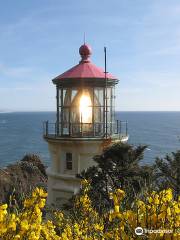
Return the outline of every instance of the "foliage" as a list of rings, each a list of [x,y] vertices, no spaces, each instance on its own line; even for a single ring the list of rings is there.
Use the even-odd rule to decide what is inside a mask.
[[[80,193],[75,196],[69,211],[64,211],[56,210],[44,217],[46,199],[47,193],[40,188],[35,188],[31,195],[22,198],[22,205],[20,209],[13,203],[14,199],[12,194],[9,204],[0,205],[0,239],[7,240],[43,240],[47,239],[56,240],[101,240],[152,239],[156,240],[165,239],[179,239],[180,220],[179,173],[180,150],[176,153],[172,153],[172,156],[167,155],[165,159],[157,159],[156,163],[153,167],[149,167],[140,165],[141,160],[146,146],[140,146],[136,147],[126,144],[114,144],[109,148],[105,149],[102,155],[95,156],[94,159],[97,164],[81,174],[82,179],[82,185]],[[142,227],[145,232],[139,237],[135,232],[135,227]],[[157,191],[152,191],[150,187],[154,180],[153,176],[155,176],[155,183],[157,183]],[[22,164],[23,168],[27,166]],[[28,171],[30,169],[28,164]]]
[[[101,155],[98,155],[93,158],[97,165],[89,168],[81,173],[79,176],[80,178],[84,178],[89,180],[91,184],[89,195],[93,203],[93,206],[96,207],[99,212],[103,212],[105,210],[109,208],[110,204],[108,194],[109,196],[109,190],[114,190],[120,188],[126,191],[127,198],[130,204],[137,195],[142,193],[147,187],[149,188],[152,183],[152,176],[153,168],[149,166],[144,166],[140,165],[140,161],[142,160],[144,151],[146,148],[146,146],[142,146],[134,147],[132,145],[120,143],[116,143],[105,149]],[[97,207],[96,203],[100,198],[100,203]]]
[[[46,199],[45,199],[47,195],[42,189],[36,188],[33,192],[31,198],[29,198],[25,199],[24,203],[24,207],[21,212],[16,212],[12,213],[8,211],[7,204],[4,204],[0,206],[0,235],[1,239],[6,240],[29,239],[27,240],[46,239],[53,239],[56,235],[53,224],[49,221],[43,222],[42,217],[42,209],[43,209],[45,205]]]
[[[21,207],[23,200],[25,194],[25,196],[30,192],[31,192],[33,188],[37,187],[42,187],[46,188],[47,182],[46,168],[45,167],[38,156],[33,154],[29,154],[24,156],[22,160],[21,160],[16,163],[8,165],[8,166],[0,171],[0,203],[6,202],[9,206],[9,203],[12,207]]]
[[[174,200],[171,189],[164,190],[159,193],[155,192],[148,194],[142,199],[136,199],[132,207],[128,209],[125,202],[125,193],[122,189],[117,189],[109,194],[109,199],[112,203],[112,209],[105,214],[101,215],[93,208],[91,200],[88,196],[88,192],[90,187],[88,181],[84,180],[82,186],[82,194],[77,196],[73,208],[73,212],[69,214],[58,211],[54,212],[54,218],[50,220],[42,218],[42,210],[45,205],[45,199],[47,195],[42,189],[37,188],[32,192],[32,196],[24,201],[24,209],[20,212],[9,213],[7,204],[0,205],[0,239],[7,240],[15,240],[19,239],[30,240],[41,240],[46,239],[57,240],[89,240],[102,239],[100,240],[138,239],[138,237],[135,233],[134,229],[138,226],[149,229],[168,229],[172,230],[172,234],[164,233],[161,234],[157,233],[145,234],[141,239],[178,239],[178,228],[180,224],[180,203]]]
[[[38,172],[39,170],[46,179],[47,175],[46,172],[45,167],[41,161],[41,160],[39,156],[35,154],[26,154],[20,162],[19,164],[21,165],[22,169],[24,169],[28,171],[28,169],[31,174],[32,172],[33,174],[34,170]]]
[[[173,189],[177,197],[180,193],[180,150],[176,152],[172,152],[172,154],[170,155],[166,155],[165,158],[157,158],[155,164],[156,176],[157,184],[159,187],[160,188],[165,188],[169,187]]]

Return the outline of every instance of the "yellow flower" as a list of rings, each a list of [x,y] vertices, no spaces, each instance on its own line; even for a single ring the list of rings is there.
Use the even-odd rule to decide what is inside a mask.
[[[160,192],[160,194],[162,197],[162,201],[165,202],[170,202],[172,199],[173,198],[172,189],[166,189],[168,190],[164,190]]]
[[[47,196],[47,193],[41,188],[37,188],[39,187],[35,188],[32,194],[32,197],[37,197],[38,196],[44,198],[48,197]]]
[[[14,240],[18,240],[22,238],[21,237],[18,233],[16,236],[15,234]]]
[[[12,229],[12,231],[15,231],[16,229],[16,223],[13,221],[11,221],[8,226],[8,228]]]
[[[20,225],[21,225],[21,229],[26,231],[27,230],[29,229],[29,225],[28,220],[23,220]]]
[[[115,205],[114,209],[115,213],[119,213],[119,205]]]
[[[39,236],[38,235],[37,236],[35,232],[31,232],[28,238],[28,240],[39,240]]]
[[[73,207],[74,215],[67,214],[57,210],[51,220],[42,219],[42,213],[41,209],[45,206],[45,199],[46,193],[38,188],[36,188],[33,192],[31,197],[24,201],[24,208],[22,211],[10,214],[6,203],[0,206],[0,239],[7,240],[19,240],[23,239],[32,240],[38,240],[42,239],[53,240],[103,240],[136,239],[137,237],[134,232],[134,230],[138,225],[144,228],[159,229],[174,229],[174,233],[166,236],[167,240],[170,239],[178,240],[178,235],[176,231],[180,225],[180,209],[179,201],[174,201],[173,194],[171,189],[164,190],[158,193],[154,192],[148,195],[144,196],[144,200],[134,199],[135,204],[128,208],[123,204],[121,205],[121,200],[125,197],[125,192],[119,189],[116,190],[108,196],[114,200],[114,209],[101,215],[93,208],[91,201],[88,195],[88,190],[83,190],[81,195],[76,197],[76,202]],[[152,240],[161,238],[160,234],[152,234],[147,237]],[[123,209],[119,207],[122,205]]]
[[[104,227],[104,226],[99,224],[95,224],[94,229],[95,227],[95,230],[99,231],[103,231]]]
[[[112,199],[113,199],[113,193],[111,191],[109,194],[109,198]]]
[[[6,210],[8,206],[7,204],[2,204],[4,205],[0,205],[0,212],[2,210]]]
[[[40,199],[39,206],[41,208],[43,208],[45,206],[46,200],[44,199]]]
[[[154,198],[154,203],[157,205],[160,203],[159,198],[160,197],[156,194]]]
[[[116,193],[120,199],[123,199],[125,196],[125,192],[123,190],[119,189],[118,190],[117,188]]]
[[[24,203],[24,207],[29,207],[33,205],[34,201],[31,199],[27,199],[29,198],[25,199]]]

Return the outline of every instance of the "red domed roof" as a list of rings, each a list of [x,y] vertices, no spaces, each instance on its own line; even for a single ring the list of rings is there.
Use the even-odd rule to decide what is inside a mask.
[[[87,60],[88,60],[91,54],[92,54],[92,50],[90,46],[86,44],[83,44],[79,49],[79,54],[81,55],[82,59],[82,61]]]
[[[75,66],[53,79],[53,82],[57,84],[58,80],[72,79],[94,79],[104,79],[105,77],[104,69],[98,67],[94,64],[91,62],[89,58],[92,53],[92,50],[90,46],[86,44],[84,44],[79,48],[79,52],[82,58],[78,65]],[[107,78],[113,80],[117,80],[117,77],[114,76],[108,73],[106,74]]]

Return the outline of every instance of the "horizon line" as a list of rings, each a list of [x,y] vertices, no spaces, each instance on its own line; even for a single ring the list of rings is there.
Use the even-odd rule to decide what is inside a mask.
[[[8,110],[6,111],[0,111],[0,113],[26,113],[30,112],[28,113],[37,112],[53,112],[57,113],[56,112],[55,110]],[[115,112],[180,112],[180,110],[115,110]]]

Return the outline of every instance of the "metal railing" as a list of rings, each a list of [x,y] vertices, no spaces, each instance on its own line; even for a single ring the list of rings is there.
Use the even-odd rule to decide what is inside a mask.
[[[101,122],[102,123],[62,123],[56,124],[58,123],[50,123],[49,121],[45,121],[43,124],[43,133],[44,137],[58,138],[63,137],[75,137],[88,138],[86,137],[95,138],[103,138],[106,136],[105,131],[105,124]],[[127,121],[122,121],[118,120],[114,122],[108,122],[107,125],[107,138],[111,137],[116,135],[118,137],[119,134],[119,138],[123,136],[128,136],[128,126]]]

